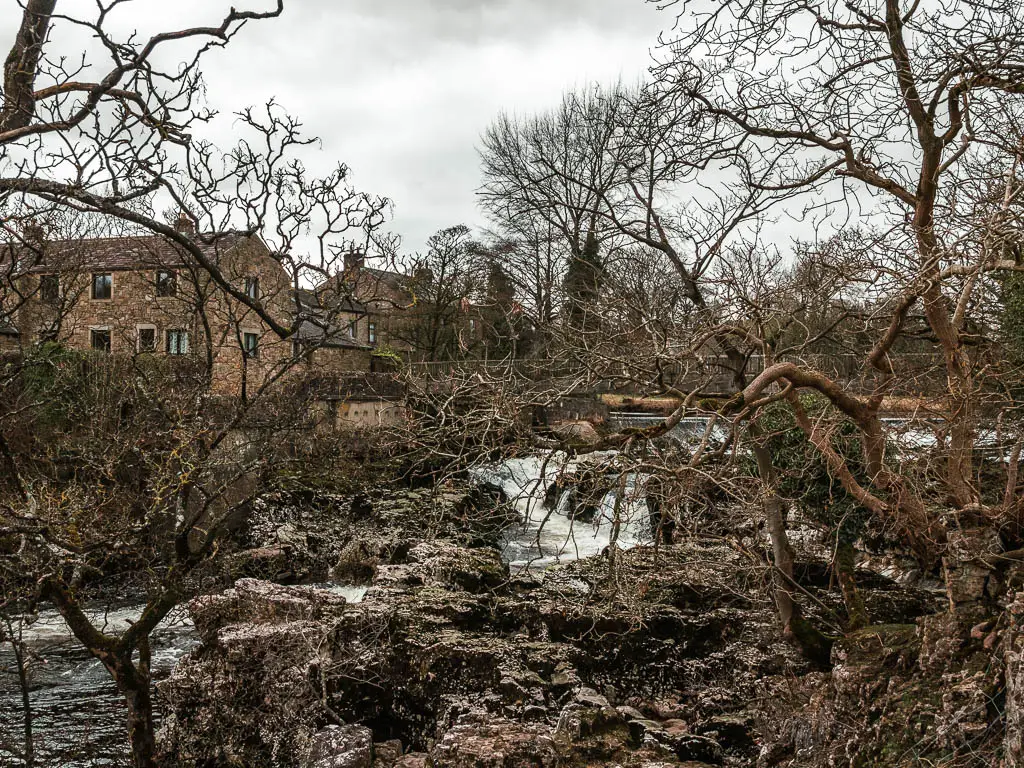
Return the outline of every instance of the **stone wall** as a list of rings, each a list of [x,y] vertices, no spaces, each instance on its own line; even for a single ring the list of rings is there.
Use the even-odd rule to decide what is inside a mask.
[[[229,295],[205,272],[174,264],[147,263],[136,268],[85,267],[61,272],[59,297],[43,300],[39,290],[42,275],[32,274],[23,278],[22,291],[33,295],[19,311],[17,321],[23,347],[50,336],[74,349],[91,350],[94,331],[110,332],[110,352],[116,355],[170,354],[169,331],[188,332],[188,353],[210,363],[214,391],[219,394],[239,394],[244,386],[250,393],[290,364],[293,352],[291,340],[281,340],[254,311]],[[218,258],[223,277],[242,291],[248,279],[257,278],[259,302],[283,325],[289,325],[294,312],[291,283],[285,270],[257,238],[246,238]],[[315,351],[316,358],[304,366],[331,371],[369,370],[369,349],[324,349]],[[110,298],[93,299],[90,288],[93,273],[110,273],[112,284]],[[156,273],[162,268],[176,273],[176,288],[172,295],[159,295]],[[242,347],[245,333],[258,335],[256,356],[248,355]],[[152,333],[156,349],[140,348],[141,333]]]

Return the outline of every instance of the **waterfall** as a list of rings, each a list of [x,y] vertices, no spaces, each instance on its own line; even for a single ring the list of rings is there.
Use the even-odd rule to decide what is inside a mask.
[[[540,457],[510,459],[498,465],[477,470],[472,474],[477,482],[499,487],[520,512],[522,523],[506,532],[502,548],[503,556],[512,570],[540,570],[556,564],[601,554],[608,546],[614,535],[618,516],[617,546],[628,548],[650,540],[650,522],[641,480],[631,474],[626,477],[620,501],[618,489],[607,491],[598,502],[593,519],[584,519],[574,515],[572,502],[574,487],[565,487],[551,507],[544,505],[549,488],[561,478],[567,478],[597,460],[611,458],[613,453],[592,454],[589,461],[569,460],[562,454],[555,454],[546,460]]]

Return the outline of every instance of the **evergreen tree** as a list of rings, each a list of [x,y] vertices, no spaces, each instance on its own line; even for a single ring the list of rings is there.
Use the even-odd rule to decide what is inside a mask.
[[[485,339],[490,357],[517,356],[521,313],[515,298],[515,289],[512,281],[496,259],[491,258],[488,262],[487,273],[486,298],[483,313],[485,325]]]
[[[604,269],[600,253],[599,241],[593,227],[588,231],[583,250],[570,261],[563,284],[566,296],[566,322],[570,328],[580,331],[592,331],[597,323],[597,305],[604,276]]]

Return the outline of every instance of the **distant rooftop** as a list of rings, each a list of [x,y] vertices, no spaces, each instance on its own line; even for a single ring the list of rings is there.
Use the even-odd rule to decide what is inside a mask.
[[[0,246],[0,265],[9,265],[19,259],[27,263],[19,268],[23,273],[38,273],[82,269],[126,270],[157,266],[184,266],[187,262],[187,254],[174,242],[161,235],[130,235],[120,237],[43,240],[38,247],[19,244]],[[205,256],[214,261],[251,236],[240,232],[192,236],[193,240]]]

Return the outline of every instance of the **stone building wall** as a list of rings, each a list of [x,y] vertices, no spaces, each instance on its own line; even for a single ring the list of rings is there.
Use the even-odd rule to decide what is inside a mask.
[[[353,372],[366,372],[370,370],[371,364],[371,352],[370,348],[322,347],[308,352],[301,367],[303,371],[319,375]]]
[[[42,297],[39,283],[46,278],[41,273],[22,277],[22,290],[32,296],[17,313],[22,347],[50,337],[76,349],[88,350],[94,347],[94,332],[109,333],[109,351],[116,355],[181,353],[182,349],[168,336],[184,330],[188,335],[188,353],[210,363],[214,391],[223,394],[238,394],[244,383],[250,392],[288,366],[292,356],[292,341],[280,339],[254,311],[226,293],[205,271],[176,264],[161,264],[155,259],[141,267],[113,268],[98,264],[66,269],[58,274],[60,288],[58,297]],[[289,325],[294,311],[291,285],[286,271],[257,238],[246,238],[219,257],[219,265],[225,278],[234,286],[243,290],[247,279],[257,278],[259,301],[281,325]],[[159,270],[174,271],[177,285],[173,295],[159,295],[156,278]],[[91,287],[94,274],[110,274],[110,298],[93,298]],[[245,333],[257,335],[256,355],[247,355],[242,346]],[[139,346],[145,332],[151,334],[155,349]],[[340,364],[351,366],[361,364],[361,360],[345,358]],[[368,353],[363,370],[369,369]]]
[[[18,336],[12,334],[0,333],[0,353],[9,352],[15,352],[20,348],[20,344]]]

